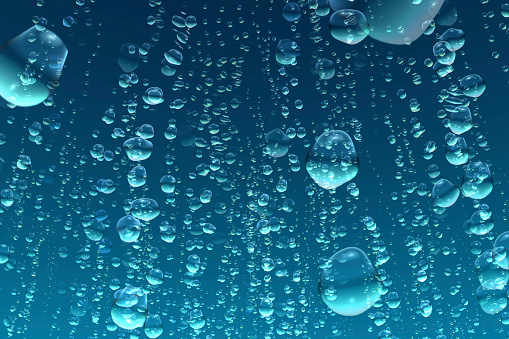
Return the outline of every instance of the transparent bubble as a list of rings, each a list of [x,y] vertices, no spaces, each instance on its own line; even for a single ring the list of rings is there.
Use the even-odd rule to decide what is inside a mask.
[[[137,218],[145,221],[149,221],[157,217],[160,213],[160,208],[156,201],[152,199],[148,198],[140,198],[134,200],[131,204],[131,214]]]
[[[100,240],[100,242],[98,248],[99,253],[102,254],[106,254],[111,252],[113,244],[108,238],[104,237]]]
[[[192,255],[190,255],[187,260],[186,265],[187,270],[191,273],[196,273],[200,269],[201,261],[198,255],[194,254]]]
[[[176,184],[176,180],[173,176],[169,175],[163,175],[165,176],[161,177],[160,182],[161,188],[164,193],[170,193],[174,192]]]
[[[190,327],[195,330],[198,330],[204,327],[206,323],[205,318],[202,311],[198,309],[193,309],[189,314],[189,318],[188,322]]]
[[[481,286],[488,289],[503,289],[506,285],[509,279],[509,271],[503,267],[507,267],[507,260],[504,255],[502,260],[495,259],[500,256],[498,252],[494,250],[488,250],[478,257],[475,262],[474,267]]]
[[[106,124],[111,124],[114,122],[115,118],[115,112],[111,109],[107,109],[109,110],[106,110],[102,119]]]
[[[14,192],[9,188],[5,188],[7,189],[4,189],[0,192],[1,204],[6,207],[11,207],[14,202]]]
[[[63,19],[63,25],[66,27],[71,27],[73,24],[75,20],[72,16],[68,16]]]
[[[420,314],[425,317],[429,317],[431,315],[432,311],[432,306],[430,301],[428,300],[423,300],[419,305]]]
[[[152,285],[159,285],[163,283],[164,281],[164,276],[162,271],[157,269],[152,269],[147,273],[146,277],[147,281]]]
[[[135,167],[128,173],[128,181],[131,187],[139,187],[145,184],[146,182],[147,173],[145,167],[144,167],[140,165]]]
[[[492,230],[494,226],[494,222],[491,218],[491,211],[481,209],[481,210],[474,212],[471,217],[468,221],[468,228],[471,233],[478,235],[484,235],[488,233]]]
[[[148,311],[147,304],[147,296],[141,288],[130,286],[128,286],[123,289],[116,291],[114,295],[114,301],[111,310],[111,316],[116,325],[123,329],[130,330],[144,326]]]
[[[122,71],[126,73],[130,73],[134,71],[138,68],[141,58],[139,51],[139,47],[135,44],[129,43],[124,43],[121,47],[118,54],[117,63],[121,67]]]
[[[262,263],[261,264],[262,268],[265,272],[269,272],[273,270],[275,265],[274,260],[268,257],[266,257],[262,259]],[[269,226],[270,228],[270,225]]]
[[[437,149],[436,143],[433,141],[428,141],[427,143],[426,141],[424,152],[423,151],[423,156],[426,160],[430,160],[433,156],[433,152]]]
[[[306,160],[306,170],[313,180],[321,187],[327,189],[333,189],[351,180],[357,175],[359,168],[359,160],[352,141],[349,135],[342,131],[336,130],[325,132],[319,137],[307,155]]]
[[[85,233],[88,239],[92,241],[99,241],[102,239],[105,229],[105,227],[101,220],[96,219],[92,219],[90,223],[90,224],[85,227]]]
[[[440,170],[437,164],[432,164],[428,167],[427,171],[428,175],[431,179],[433,179],[437,178],[440,174]]]
[[[100,179],[97,181],[96,188],[97,186],[97,191],[107,194],[110,194],[115,191],[116,187],[115,184],[112,179]]]
[[[289,39],[283,39],[279,41],[276,50],[276,61],[282,65],[290,65],[296,63],[296,59],[300,54],[300,48],[298,44],[294,41]]]
[[[200,201],[203,203],[209,203],[211,201],[212,197],[213,194],[211,190],[203,190],[203,191],[200,196]]]
[[[135,161],[141,161],[147,159],[152,154],[153,145],[151,142],[140,137],[135,137],[130,139],[129,139],[124,142],[123,147],[126,153],[130,160]]]
[[[465,33],[461,29],[449,28],[448,30],[441,35],[441,41],[444,41],[448,43],[451,47],[453,51],[456,51],[463,47],[465,43]]]
[[[149,87],[145,92],[142,97],[145,103],[149,105],[156,105],[160,104],[164,101],[164,97],[163,92],[159,87]]]
[[[506,255],[509,254],[509,231],[508,231],[501,233],[496,239],[494,243],[494,248],[503,248],[504,251],[505,249]],[[509,269],[509,260],[507,259],[498,262],[498,265],[504,268],[505,269]],[[501,251],[500,249],[499,252]]]
[[[389,308],[393,309],[399,307],[401,300],[397,292],[390,292],[387,297],[387,303],[389,307]]]
[[[9,260],[10,252],[9,248],[8,246],[4,244],[0,244],[0,264],[4,264],[5,263]]]
[[[353,316],[361,314],[367,310],[380,298],[381,294],[382,285],[377,278],[375,269],[364,252],[356,247],[350,247],[342,250],[333,255],[327,262],[319,283],[319,292],[322,299],[333,311],[341,315],[348,316]]]
[[[504,18],[508,18],[509,16],[509,3],[505,3],[501,5],[501,13]]]
[[[164,56],[167,61],[172,65],[177,66],[181,65],[183,60],[183,56],[181,52],[175,49],[172,49],[164,53]]]
[[[93,303],[90,303],[87,297],[80,297],[76,295],[74,295],[71,301],[71,305],[70,310],[71,310],[71,314],[77,317],[81,317],[85,315],[87,311],[93,308]]]
[[[281,157],[287,154],[289,149],[290,139],[281,129],[277,128],[267,133],[265,137],[266,144],[264,149],[264,153],[272,157],[277,158]]]
[[[464,138],[455,135],[449,132],[446,136],[447,145],[446,148],[446,158],[448,162],[454,165],[461,165],[466,163],[469,159],[468,147]]]
[[[461,188],[464,196],[474,199],[483,199],[490,194],[493,188],[493,178],[487,164],[482,162],[471,162],[467,167],[464,175],[462,181]]]
[[[434,55],[439,63],[443,64],[444,65],[450,65],[454,62],[456,55],[451,45],[447,42],[443,41],[439,41],[434,45],[433,50]]]
[[[144,329],[144,331],[147,337],[152,339],[154,338],[158,338],[163,332],[163,327],[162,322],[160,316],[156,314],[153,314],[148,316],[145,322]]]
[[[154,137],[154,127],[149,124],[144,124],[136,130],[136,135],[144,139],[149,139]]]
[[[495,314],[503,310],[507,305],[507,292],[505,288],[501,289],[488,289],[482,286],[479,286],[476,291],[476,296],[478,300],[479,304],[484,312],[488,314]]]
[[[460,189],[449,181],[445,179],[440,179],[434,186],[432,192],[432,199],[435,204],[440,207],[446,208],[452,206],[457,200],[460,194]]]
[[[315,68],[321,80],[328,80],[335,76],[335,71],[334,64],[331,60],[324,58],[320,58],[315,65]]]
[[[471,74],[466,76],[461,79],[460,84],[460,88],[465,95],[471,97],[478,97],[482,95],[486,89],[486,85],[483,79],[479,75],[475,74]]]
[[[191,15],[189,16],[187,16],[185,20],[185,24],[187,28],[192,28],[196,26],[197,24],[197,20],[195,16]]]
[[[294,3],[295,2],[290,2],[285,5],[282,10],[282,14],[286,21],[292,22],[298,20],[301,16],[301,10],[298,4]]]
[[[451,73],[452,73],[453,69],[452,65],[446,65],[439,62],[437,62],[433,65],[433,69],[437,74],[439,76],[442,78],[445,77]]]
[[[137,241],[140,234],[141,228],[141,224],[139,220],[134,217],[130,215],[127,215],[118,220],[116,227],[118,233],[122,241],[126,243],[131,243]]]
[[[418,39],[430,25],[445,0],[425,1],[418,5],[413,4],[411,0],[406,1],[394,0],[386,0],[382,1],[372,0],[363,1],[339,0],[329,0],[332,11],[345,10],[356,10],[363,13],[369,17],[370,37],[385,43],[401,45],[410,43]]]
[[[0,96],[11,104],[23,107],[35,106],[48,99],[58,84],[68,52],[67,48],[59,37],[54,33],[47,29],[40,31],[36,27],[32,27],[19,35],[0,46]]]
[[[470,130],[473,126],[472,116],[469,107],[460,106],[455,108],[453,112],[450,114],[448,123],[449,127],[454,134],[459,135],[464,133]]]
[[[274,313],[274,309],[273,302],[268,298],[263,298],[260,303],[259,308],[259,313],[264,317],[269,317]]]
[[[352,45],[359,43],[367,37],[370,31],[368,23],[363,13],[352,9],[345,9],[334,12],[330,17],[329,26],[331,34],[334,38],[342,42]]]
[[[160,233],[161,239],[167,243],[171,243],[175,240],[176,236],[176,231],[174,227],[170,225],[168,221],[163,221],[165,222],[162,222],[159,228],[160,229]]]

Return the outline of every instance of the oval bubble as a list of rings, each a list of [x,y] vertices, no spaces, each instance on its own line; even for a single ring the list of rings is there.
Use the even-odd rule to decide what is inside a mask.
[[[62,40],[54,33],[47,29],[41,31],[34,26],[0,46],[0,96],[11,104],[23,107],[28,107],[37,105],[48,99],[57,86],[67,57],[68,51]]]
[[[326,264],[320,280],[318,289],[322,300],[335,312],[341,315],[348,316],[353,316],[361,314],[370,308],[381,296],[382,284],[378,279],[375,269],[364,252],[358,248],[354,247],[349,247],[338,252],[331,257]]]
[[[330,17],[329,26],[331,34],[334,38],[342,42],[352,45],[359,43],[367,37],[370,31],[369,25],[363,13],[359,11],[351,9],[345,9],[334,12]]]
[[[356,10],[364,14],[368,20],[370,29],[369,36],[375,39],[385,43],[401,45],[410,43],[416,40],[422,35],[431,23],[443,4],[445,0],[423,1],[417,5],[412,3],[412,1],[390,0],[379,1],[377,0],[356,1],[346,0],[330,0],[330,6],[333,11],[344,10],[348,9],[352,10]]]
[[[306,170],[313,180],[321,187],[327,189],[334,189],[353,179],[357,174],[359,170],[359,160],[353,142],[348,134],[340,130],[326,131],[318,138],[314,145],[310,150],[306,158]]]

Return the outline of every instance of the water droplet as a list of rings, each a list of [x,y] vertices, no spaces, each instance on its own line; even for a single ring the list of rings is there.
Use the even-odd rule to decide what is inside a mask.
[[[341,315],[348,316],[353,316],[361,314],[367,310],[380,298],[382,285],[376,276],[376,272],[373,266],[364,252],[358,248],[350,247],[342,250],[333,255],[326,264],[325,268],[319,283],[319,292],[322,299],[333,311]]]
[[[357,175],[359,168],[359,160],[352,141],[349,135],[342,131],[336,130],[325,132],[319,137],[309,152],[306,158],[306,170],[314,181],[321,187],[327,189],[334,189],[351,180]]]
[[[36,27],[32,27],[4,44],[0,48],[0,96],[13,105],[25,107],[38,105],[50,96],[58,84],[67,55],[68,51],[61,39],[54,33],[47,29],[39,31]],[[30,56],[35,55],[39,56],[35,60]]]
[[[145,323],[147,315],[147,296],[142,289],[137,287],[128,286],[123,289],[116,291],[114,295],[114,301],[111,310],[111,316],[116,325],[124,329],[129,330],[142,327]]]
[[[457,200],[460,194],[460,189],[449,181],[445,179],[440,179],[434,186],[432,192],[432,199],[435,204],[440,207],[446,208],[452,206]]]

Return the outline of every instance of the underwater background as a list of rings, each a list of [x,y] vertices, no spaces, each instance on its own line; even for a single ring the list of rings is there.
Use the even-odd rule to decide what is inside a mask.
[[[509,4],[494,0],[315,0],[191,1],[169,0],[19,0],[0,3],[0,270],[0,338],[448,338],[508,338],[509,228],[507,217],[508,154]]]

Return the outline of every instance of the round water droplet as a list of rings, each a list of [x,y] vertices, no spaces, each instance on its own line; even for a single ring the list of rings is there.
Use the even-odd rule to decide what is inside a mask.
[[[503,267],[507,267],[507,260],[504,255],[504,259],[498,260],[496,259],[500,257],[500,253],[492,249],[485,252],[476,259],[475,262],[474,267],[480,283],[484,288],[491,289],[503,289],[509,280],[509,271]],[[502,251],[503,247],[499,247],[498,251]],[[503,250],[503,251],[505,255],[505,250]]]
[[[494,226],[494,222],[491,218],[491,212],[488,208],[487,210],[481,209],[481,210],[474,212],[471,217],[468,221],[467,225],[470,232],[477,235],[484,235],[491,231]]]
[[[468,148],[465,139],[462,137],[456,136],[449,132],[446,136],[446,140],[447,144],[446,149],[446,158],[448,162],[454,165],[460,165],[464,164],[468,161],[469,157]]]
[[[353,316],[361,314],[370,308],[381,296],[382,285],[376,276],[376,272],[373,266],[364,252],[358,248],[352,247],[348,247],[338,252],[331,257],[326,264],[321,278],[319,284],[319,292],[322,299],[333,311],[341,315],[348,316]]]
[[[90,224],[85,227],[85,233],[88,239],[92,241],[99,241],[102,239],[105,229],[105,227],[101,220],[96,219],[92,219],[90,223]]]
[[[152,285],[159,285],[163,283],[164,281],[164,276],[162,271],[157,269],[152,269],[147,273],[146,277],[147,281]]]
[[[163,327],[162,322],[159,315],[155,314],[153,314],[148,316],[145,322],[144,329],[144,331],[148,338],[155,339],[153,338],[158,338],[163,332]]]
[[[68,16],[63,19],[63,25],[66,27],[71,27],[75,20],[72,16]]]
[[[451,28],[442,34],[442,35],[440,39],[449,43],[453,51],[456,51],[463,47],[465,43],[465,33],[460,29]]]
[[[457,200],[460,194],[460,189],[449,181],[445,179],[440,179],[434,186],[432,192],[432,199],[435,204],[440,207],[444,208],[452,206]]]
[[[141,224],[139,220],[134,217],[130,215],[127,215],[119,219],[117,223],[116,228],[119,234],[121,240],[126,243],[131,243],[137,241],[140,234],[141,228]]]
[[[149,87],[145,92],[142,97],[145,103],[149,105],[156,105],[160,104],[164,101],[164,97],[163,92],[159,87]]]
[[[459,135],[468,131],[473,127],[473,123],[471,113],[469,107],[460,106],[455,108],[453,112],[450,113],[449,119],[448,126],[454,134]]]
[[[40,31],[36,27],[32,27],[4,44],[0,48],[0,96],[12,105],[24,107],[35,106],[48,99],[58,84],[68,52],[66,46],[56,34],[47,29]]]
[[[359,11],[351,9],[345,9],[334,12],[330,17],[329,26],[331,34],[334,38],[342,42],[352,45],[359,43],[367,37],[370,29],[367,21],[363,13]]]
[[[443,41],[439,41],[434,45],[433,50],[434,55],[439,63],[443,64],[444,65],[452,65],[455,59],[456,55],[453,48],[452,47],[448,42]]]
[[[461,79],[460,84],[460,88],[465,95],[471,97],[478,97],[482,95],[486,89],[486,85],[483,79],[479,75],[475,74],[471,74],[466,76]]]
[[[147,175],[145,168],[141,165],[134,167],[128,174],[128,181],[131,187],[139,187],[145,184]]]
[[[148,198],[141,198],[134,200],[131,204],[131,214],[137,218],[145,221],[149,221],[157,217],[160,213],[160,208],[156,201],[152,199]]]
[[[493,178],[487,164],[482,162],[473,162],[468,165],[462,180],[461,188],[464,196],[474,199],[483,199],[488,196],[491,192],[493,188]]]
[[[335,72],[334,63],[330,60],[325,58],[321,58],[315,63],[315,68],[321,80],[328,80],[335,76]]]
[[[372,0],[359,1],[341,0],[329,0],[332,11],[347,10],[356,10],[363,13],[369,17],[369,25],[370,29],[369,36],[382,42],[401,45],[411,43],[420,37],[430,25],[443,4],[444,0],[428,1],[424,1],[418,5],[413,4],[411,0],[406,1],[396,0],[386,0],[382,1]]]
[[[117,61],[123,72],[130,73],[136,70],[139,65],[141,57],[138,46],[131,43],[127,43],[122,45],[119,51]]]
[[[135,137],[125,141],[123,145],[125,151],[130,160],[135,161],[141,161],[147,159],[151,154],[153,148],[153,144],[151,142],[140,137]]]
[[[130,330],[144,326],[147,315],[147,296],[142,289],[137,287],[127,286],[126,288],[116,291],[114,297],[114,301],[111,310],[111,316],[116,325],[124,329]]]
[[[283,39],[279,41],[276,50],[276,61],[282,65],[287,65],[296,64],[296,57],[300,55],[300,48],[298,44],[294,41],[289,39]]]
[[[6,263],[9,259],[10,252],[8,246],[4,244],[0,244],[0,264],[2,264]]]
[[[285,5],[282,10],[282,14],[285,19],[286,20],[290,22],[298,20],[301,16],[301,10],[298,4],[294,3],[295,2],[290,2]]]
[[[189,314],[189,318],[188,322],[190,327],[195,330],[198,330],[204,327],[206,323],[205,318],[201,310],[197,309],[193,309]]]
[[[319,137],[309,152],[306,158],[306,170],[313,180],[321,187],[327,189],[333,189],[351,180],[357,175],[359,168],[359,160],[352,141],[349,135],[342,131],[336,130],[325,132]]]
[[[281,157],[287,154],[289,147],[290,141],[289,137],[280,129],[278,128],[267,133],[265,137],[266,145],[264,149],[264,153],[272,157],[277,158]]]
[[[264,317],[269,317],[274,313],[274,309],[273,302],[268,298],[263,298],[260,303],[259,308],[259,313]]]
[[[177,66],[181,65],[183,60],[183,56],[181,52],[175,49],[172,49],[164,53],[164,56],[167,61],[172,65]]]
[[[500,289],[487,289],[482,286],[479,286],[476,291],[476,296],[481,307],[484,312],[488,314],[495,314],[503,310],[507,305],[507,293],[506,288]]]
[[[170,193],[174,192],[176,184],[176,180],[173,176],[169,175],[164,175],[166,176],[161,177],[160,182],[161,188],[164,193]]]

